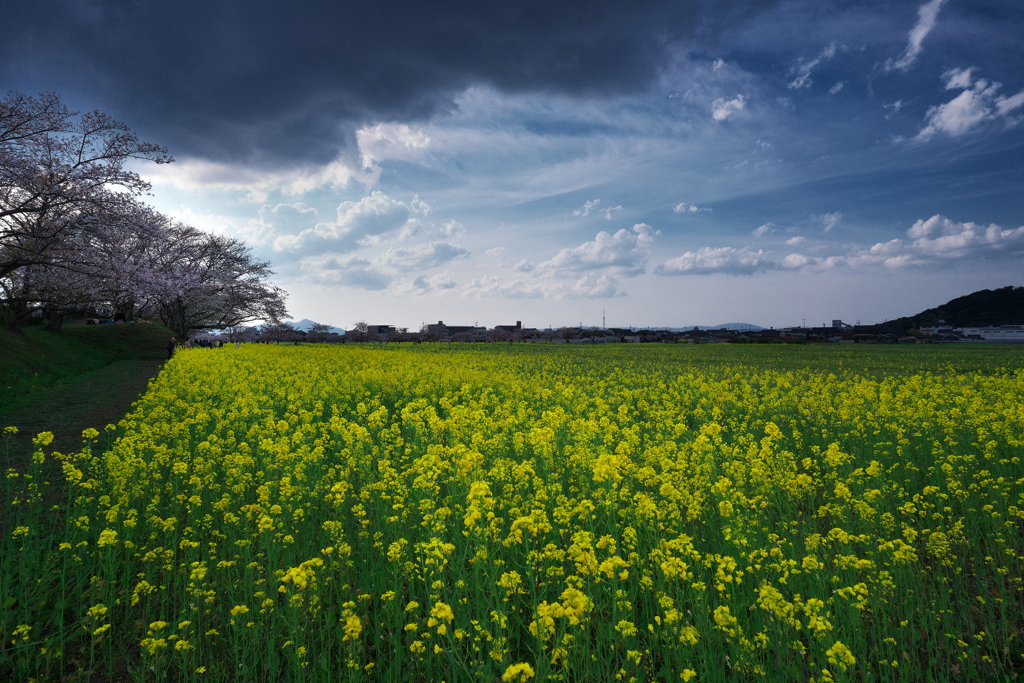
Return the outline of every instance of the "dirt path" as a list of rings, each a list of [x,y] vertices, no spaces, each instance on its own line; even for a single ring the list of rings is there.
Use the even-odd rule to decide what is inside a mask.
[[[90,426],[102,432],[106,424],[118,422],[145,391],[151,378],[156,376],[165,361],[145,360],[122,360],[83,376],[72,383],[54,387],[41,393],[30,402],[8,413],[0,414],[0,432],[5,427],[14,425],[19,430],[13,441],[9,460],[2,463],[3,470],[11,466],[21,470],[33,449],[32,439],[40,432],[49,431],[55,435],[54,442],[45,450],[67,452],[77,450],[82,444],[81,433]]]

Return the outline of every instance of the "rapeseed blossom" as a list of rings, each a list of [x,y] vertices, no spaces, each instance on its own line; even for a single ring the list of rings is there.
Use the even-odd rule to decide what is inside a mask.
[[[58,679],[89,658],[131,657],[130,668],[162,678],[220,680],[333,677],[346,680],[802,680],[911,680],[957,676],[968,680],[1007,677],[1020,659],[1018,614],[1024,613],[1021,561],[1024,556],[1024,372],[1020,355],[985,350],[685,347],[256,347],[180,353],[121,424],[107,428],[113,443],[99,453],[93,428],[78,453],[53,453],[47,431],[35,437],[33,461],[4,479],[10,523],[1,535],[5,587],[17,602],[5,612],[0,677]]]

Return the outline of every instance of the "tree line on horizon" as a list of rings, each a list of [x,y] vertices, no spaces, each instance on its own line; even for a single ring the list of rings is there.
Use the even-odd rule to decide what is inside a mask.
[[[0,324],[16,330],[32,316],[42,314],[57,333],[65,316],[105,310],[116,320],[155,318],[183,338],[203,329],[219,329],[261,320],[276,321],[287,315],[284,291],[272,284],[270,264],[256,259],[248,245],[234,238],[211,234],[162,214],[139,199],[150,191],[150,185],[126,165],[133,159],[162,164],[174,161],[165,148],[139,140],[127,125],[97,110],[83,114],[68,109],[57,94],[47,92],[34,97],[11,90],[0,103]]]

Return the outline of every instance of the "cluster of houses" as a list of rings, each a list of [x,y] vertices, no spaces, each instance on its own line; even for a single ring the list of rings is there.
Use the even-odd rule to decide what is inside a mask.
[[[867,344],[890,343],[940,343],[973,341],[1024,342],[1024,324],[995,327],[959,328],[940,326],[906,330],[894,329],[888,325],[849,325],[835,319],[830,326],[806,327],[732,329],[682,328],[628,328],[566,327],[545,329],[524,327],[521,322],[489,328],[477,325],[448,325],[442,321],[424,325],[418,332],[390,325],[359,325],[342,333],[333,332],[326,326],[317,326],[307,331],[296,329],[288,325],[268,325],[261,328],[246,328],[237,341],[349,343],[356,342],[564,343],[572,344],[635,343],[861,343]]]

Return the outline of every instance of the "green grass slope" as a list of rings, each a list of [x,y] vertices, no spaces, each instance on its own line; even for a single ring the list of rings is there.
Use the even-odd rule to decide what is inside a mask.
[[[28,327],[18,334],[0,327],[0,414],[7,412],[28,400],[39,390],[70,382],[83,375],[104,367],[118,360],[158,360],[166,356],[166,345],[171,333],[161,327],[145,324],[89,325],[66,325],[62,334],[55,334],[44,328]]]

